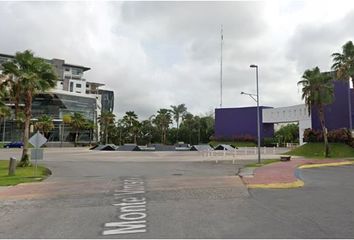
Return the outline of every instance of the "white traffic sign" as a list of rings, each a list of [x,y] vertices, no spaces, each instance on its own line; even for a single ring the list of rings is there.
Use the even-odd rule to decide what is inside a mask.
[[[32,136],[29,140],[29,141],[35,148],[39,148],[44,144],[48,141],[47,140],[38,130],[37,133]]]

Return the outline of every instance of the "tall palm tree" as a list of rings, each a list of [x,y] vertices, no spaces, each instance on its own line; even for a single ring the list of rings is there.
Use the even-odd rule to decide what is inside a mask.
[[[105,112],[102,112],[100,118],[99,116],[99,121],[101,125],[101,129],[103,129],[103,135],[105,140],[105,144],[108,144],[108,138],[109,134],[108,129],[110,126],[114,125],[116,115],[111,112],[107,111],[103,111]]]
[[[332,54],[333,60],[332,71],[333,69],[336,73],[336,78],[340,80],[348,81],[348,83],[351,79],[354,87],[354,46],[352,42],[353,41],[349,41],[343,45],[342,48],[342,53],[334,53]],[[348,109],[350,113],[351,111],[352,105],[351,101],[348,101]],[[349,127],[351,131],[352,129],[352,120],[350,115],[349,122]],[[350,88],[348,88],[348,97],[350,100]]]
[[[158,113],[153,120],[153,123],[157,126],[161,133],[161,142],[164,144],[166,144],[167,137],[167,133],[169,126],[172,122],[172,119],[171,110],[167,109],[161,109],[156,112]]]
[[[78,140],[79,132],[79,131],[85,128],[86,120],[84,116],[81,113],[75,112],[71,118],[71,120],[70,124],[72,128],[75,132],[75,137],[74,144],[76,148]]]
[[[132,136],[133,139],[132,139],[134,143],[137,143],[137,131],[139,123],[137,113],[136,115],[134,111],[128,111],[127,113],[126,111],[124,118],[123,116],[122,122],[129,135]]]
[[[185,104],[181,104],[176,106],[172,105],[170,107],[172,108],[172,112],[174,120],[176,121],[177,127],[176,139],[178,143],[179,137],[179,121],[181,117],[183,117],[187,110]]]
[[[47,63],[45,60],[35,57],[33,53],[29,50],[22,52],[17,52],[13,60],[3,63],[3,73],[13,75],[19,84],[12,85],[12,90],[16,89],[16,92],[20,94],[23,98],[24,104],[24,117],[25,115],[24,124],[23,139],[24,145],[21,160],[18,166],[26,167],[30,165],[29,158],[28,149],[29,129],[32,112],[32,101],[33,95],[39,92],[43,92],[55,87],[57,77],[51,64]]]
[[[333,61],[332,69],[336,71],[336,76],[338,79],[345,80],[351,80],[353,83],[353,87],[354,85],[354,46],[352,42],[353,41],[349,41],[343,45],[342,48],[342,53],[332,53]]]
[[[323,134],[324,141],[325,147],[325,157],[329,157],[329,148],[327,134],[327,130],[325,125],[324,106],[333,103],[333,85],[331,76],[327,74],[321,73],[319,68],[310,69],[306,70],[302,76],[302,80],[298,82],[298,85],[302,85],[302,99],[305,100],[305,104],[308,106],[309,115],[313,106],[316,110],[317,109]]]
[[[41,116],[40,116],[35,124],[35,128],[44,134],[45,137],[48,138],[48,134],[54,127],[53,118],[47,115],[43,115]]]

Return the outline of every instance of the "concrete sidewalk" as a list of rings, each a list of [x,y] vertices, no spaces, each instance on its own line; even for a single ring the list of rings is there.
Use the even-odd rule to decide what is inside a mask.
[[[322,166],[337,166],[354,164],[354,161],[348,161],[340,159],[319,160],[299,159],[292,159],[291,161],[283,162],[279,162],[270,164],[254,169],[253,174],[248,174],[241,176],[242,179],[248,188],[292,188],[301,187],[305,184],[302,180],[297,178],[296,173],[296,169],[299,168],[324,167]]]

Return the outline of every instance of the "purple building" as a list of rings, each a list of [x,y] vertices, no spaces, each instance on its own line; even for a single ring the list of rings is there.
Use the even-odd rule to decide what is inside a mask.
[[[256,139],[257,137],[257,107],[243,107],[241,108],[221,108],[215,109],[215,138],[228,140],[241,138],[247,136]],[[303,133],[306,128],[321,129],[317,111],[314,107],[312,110],[310,116],[304,103],[300,105],[276,108],[260,106],[260,115],[261,129],[260,127],[261,139],[274,136],[274,123],[282,123],[299,122],[299,128],[300,144],[302,144]],[[325,112],[326,126],[328,130],[343,128],[348,128],[350,129],[354,114],[354,90],[350,88],[348,81],[334,81],[334,100],[332,104],[325,107]],[[351,110],[349,107],[351,102]]]
[[[257,138],[257,107],[245,107],[243,108],[221,108],[215,109],[215,137],[218,139],[232,139],[246,137],[251,137],[255,139]],[[260,115],[261,129],[260,127],[261,138],[268,137],[272,137],[274,133],[274,123],[262,123],[262,110],[272,108],[268,107],[260,106]]]

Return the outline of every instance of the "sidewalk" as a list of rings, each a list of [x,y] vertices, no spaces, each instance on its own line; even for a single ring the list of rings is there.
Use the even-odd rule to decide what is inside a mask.
[[[304,182],[296,177],[296,169],[299,168],[322,167],[323,166],[334,166],[347,165],[354,164],[354,161],[339,160],[335,159],[323,160],[295,159],[292,159],[291,161],[283,162],[279,162],[267,165],[254,169],[253,175],[247,175],[241,176],[243,181],[248,188],[291,188],[302,187],[304,184]]]

